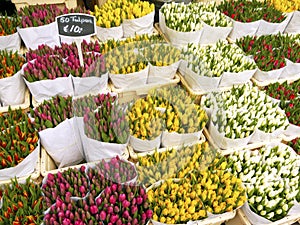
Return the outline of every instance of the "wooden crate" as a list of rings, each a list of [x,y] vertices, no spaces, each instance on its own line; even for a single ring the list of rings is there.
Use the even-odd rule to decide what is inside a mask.
[[[10,106],[12,110],[15,110],[21,108],[23,112],[24,111],[28,110],[30,106],[30,96],[29,91],[26,87],[24,102],[23,103],[18,105],[14,105]],[[8,110],[9,106],[3,106],[5,107],[0,107],[0,113],[4,113],[9,111]]]

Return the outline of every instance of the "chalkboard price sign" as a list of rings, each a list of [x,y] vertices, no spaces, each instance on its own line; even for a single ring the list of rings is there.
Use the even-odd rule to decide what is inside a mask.
[[[96,33],[96,24],[95,17],[90,15],[78,13],[69,13],[71,14],[66,14],[56,17],[56,23],[57,21],[59,35],[63,36],[72,37],[81,37],[95,35]]]

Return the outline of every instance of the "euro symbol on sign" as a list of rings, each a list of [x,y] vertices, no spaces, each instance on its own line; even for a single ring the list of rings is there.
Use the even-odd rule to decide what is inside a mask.
[[[68,31],[68,25],[67,25],[63,27],[63,31],[67,33]]]

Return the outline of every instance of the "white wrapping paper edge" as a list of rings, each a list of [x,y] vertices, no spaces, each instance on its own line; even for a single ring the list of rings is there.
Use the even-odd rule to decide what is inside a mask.
[[[285,30],[285,33],[292,34],[296,34],[300,33],[300,11],[295,11],[294,10],[293,15],[287,26]]]
[[[199,43],[202,44],[213,44],[220,40],[225,40],[229,35],[233,28],[234,27],[214,27],[209,25],[205,23],[203,23],[203,30]]]
[[[38,144],[34,151],[29,154],[23,161],[14,167],[4,169],[0,170],[0,179],[1,181],[8,180],[15,177],[16,175],[17,179],[19,177],[28,176],[33,173],[36,167],[37,162],[38,162],[40,151],[40,144],[38,141]]]
[[[25,94],[25,84],[22,77],[22,73],[21,70],[15,74],[11,77],[0,79],[0,102],[4,105],[2,106],[15,105],[21,104],[24,102]]]
[[[76,77],[72,76],[72,80],[74,87],[74,96],[78,96],[83,95],[87,93],[92,94],[97,94],[102,92],[107,89],[108,83],[108,73],[104,73],[106,74],[102,74],[101,77]]]
[[[43,44],[47,44],[51,47],[58,46],[60,46],[60,41],[58,33],[58,30],[56,22],[55,22],[42,26],[25,28],[21,28],[17,27],[18,32],[24,42],[27,49],[31,48],[32,50],[37,49],[39,45]]]
[[[140,71],[132,73],[126,74],[113,74],[109,73],[109,76],[112,81],[113,85],[117,88],[127,88],[131,86],[138,87],[142,87],[147,83],[149,68],[149,64],[146,68]]]
[[[293,124],[289,124],[288,128],[283,132],[284,136],[285,136],[284,139],[287,139],[292,140],[298,137],[300,137],[300,126],[298,126]]]
[[[293,77],[297,74],[300,74],[300,63],[295,63],[287,59],[286,60],[286,65],[285,69],[280,76],[279,79],[288,79]]]
[[[271,225],[273,222],[265,218],[260,216],[252,211],[247,201],[244,206],[241,208],[244,213],[252,225],[262,225],[269,224]],[[300,204],[299,203],[295,203],[295,204],[289,211],[287,216],[299,215],[300,208]],[[275,222],[278,224],[282,224],[280,222],[281,220],[283,223],[287,221],[284,218]]]
[[[105,28],[97,26],[96,28],[97,30],[97,36],[100,41],[105,41],[109,39],[121,39],[123,36],[123,29],[122,25],[121,25],[117,27]]]
[[[283,33],[291,19],[293,15],[293,13],[289,13],[286,15],[286,19],[280,23],[272,23],[262,20],[261,20],[258,28],[256,34],[256,36],[267,35],[272,34],[276,34],[280,32]]]
[[[182,145],[191,143],[196,141],[199,140],[202,133],[202,130],[197,132],[191,133],[185,133],[181,134],[176,132],[171,132],[165,131],[162,133],[161,142],[162,147],[169,147]]]
[[[73,89],[72,76],[70,75],[67,77],[60,77],[53,80],[44,80],[32,82],[29,82],[24,78],[26,84],[34,98],[37,102],[41,102],[49,99],[53,96],[59,95],[64,96],[73,95],[74,91]]]
[[[135,19],[125,19],[122,24],[123,29],[123,33],[124,37],[128,37],[133,36],[137,34],[139,35],[142,34],[150,34],[152,33],[154,28],[153,27],[155,11],[152,12],[142,17]]]
[[[235,40],[240,38],[244,36],[250,35],[251,36],[255,35],[257,31],[261,21],[256,21],[247,23],[236,21],[232,19],[231,19],[233,23],[233,28],[229,36],[232,40]]]
[[[284,133],[284,129],[282,127],[278,128],[278,129],[271,133],[267,133],[262,131],[258,129],[255,130],[252,137],[251,138],[249,142],[250,143],[266,142],[267,141],[269,142],[273,140],[281,138],[283,133]]]
[[[53,159],[58,168],[79,164],[84,159],[83,154],[83,149],[82,145],[78,126],[77,122],[75,118],[71,118],[64,121],[59,124],[53,128],[48,128],[38,133],[41,139],[41,143],[47,152]]]
[[[179,61],[167,66],[155,66],[150,63],[149,66],[149,73],[147,83],[153,83],[157,82],[161,83],[161,80],[165,80],[166,82],[174,78],[180,63],[180,61]]]
[[[145,152],[154,150],[159,148],[160,147],[161,139],[161,135],[152,140],[143,140],[135,137],[131,135],[130,138],[129,142],[133,149],[138,152]]]
[[[10,35],[4,36],[0,36],[0,50],[4,50],[4,49],[8,50],[19,51],[21,46],[21,39],[18,33],[17,32],[15,33]]]
[[[256,72],[253,77],[257,80],[262,82],[269,81],[278,80],[279,78],[286,68],[286,66],[284,67],[279,69],[268,71],[269,72],[261,71],[259,68]]]
[[[234,139],[226,138],[224,134],[220,133],[215,126],[212,121],[210,121],[209,128],[209,132],[212,138],[216,144],[217,145],[222,149],[234,148],[239,147],[246,147],[250,140],[253,135],[253,133],[247,137],[245,138],[238,138]]]

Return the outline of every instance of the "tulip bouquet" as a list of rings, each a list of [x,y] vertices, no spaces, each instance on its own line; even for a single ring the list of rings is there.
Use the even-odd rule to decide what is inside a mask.
[[[162,125],[163,122],[159,111],[155,109],[154,105],[150,104],[146,100],[141,98],[141,99],[136,100],[132,107],[130,109],[128,113],[128,118],[130,131],[131,135],[137,138],[144,140],[152,140],[159,136],[160,136],[161,133],[163,128]]]
[[[203,144],[198,143],[191,146],[182,147],[177,150],[173,148],[165,151],[160,152],[156,151],[153,154],[138,158],[137,168],[139,176],[139,181],[148,187],[149,186],[160,180],[165,180],[171,178],[184,178],[190,171],[195,170],[201,169],[210,164],[212,160],[214,153],[208,146],[208,142],[201,143]]]
[[[127,142],[128,138],[128,131],[127,124],[126,115],[121,106],[115,102],[115,97],[111,96],[104,100],[102,106],[98,108],[95,112],[90,111],[84,115],[84,130],[87,137],[96,140],[103,142],[112,143],[116,143],[123,144]]]
[[[99,8],[98,6],[95,6],[94,14],[97,20],[97,23],[96,21],[97,26],[108,28],[120,26],[125,19],[134,19],[142,17],[154,11],[154,4],[149,4],[149,2],[139,1],[131,2],[133,1],[123,0],[120,0],[116,1],[108,1],[103,5]]]
[[[0,50],[0,59],[1,63],[0,68],[0,79],[1,79],[13,76],[14,75],[19,71],[25,62],[25,58],[20,55],[16,52],[4,50]]]
[[[21,183],[14,179],[11,180],[11,184],[4,186],[1,191],[2,194],[0,218],[0,223],[3,224],[26,225],[33,224],[41,224],[43,219],[43,212],[44,210],[42,201],[43,201],[42,193],[40,188],[37,184],[32,182],[29,177],[25,182],[26,183]]]
[[[73,117],[72,104],[72,97],[68,96],[70,97],[55,96],[50,100],[46,100],[40,105],[34,109],[30,109],[30,113],[32,118],[33,116],[35,126],[38,131],[41,131],[46,129],[55,127],[62,122]]]
[[[56,17],[62,14],[62,11],[56,6],[58,5],[49,5],[46,4],[42,5],[36,5],[26,6],[18,11],[18,16],[22,17],[21,24],[20,23],[21,28],[33,27],[42,26],[54,22]]]
[[[242,181],[232,174],[223,170],[217,170],[213,171],[207,170],[200,171],[196,171],[188,175],[187,181],[194,186],[193,188],[202,201],[207,211],[214,214],[219,214],[232,211],[243,205],[246,201],[246,193],[244,188],[242,185]]]
[[[110,72],[110,73],[115,74],[129,74],[141,71],[147,68],[148,64],[145,58],[140,54],[135,54],[132,50],[134,49],[128,49],[125,44],[124,46],[119,47],[114,49],[105,56],[106,64],[106,66]]]
[[[23,113],[21,108],[14,110],[13,111],[9,105],[8,110],[8,112],[6,113],[0,113],[0,130],[1,132],[9,128],[25,121],[29,119],[28,118],[27,114]]]
[[[278,10],[282,12],[287,12],[285,13],[296,11],[300,9],[300,7],[299,2],[293,0],[288,2],[280,0],[270,0],[270,3]]]
[[[277,106],[279,104],[273,103],[271,99],[257,88],[250,85],[244,85],[241,87],[234,87],[229,91],[222,92],[215,95],[211,94],[208,98],[205,103],[206,106],[214,110],[211,119],[212,124],[220,133],[225,135],[226,138],[232,139],[248,137],[257,129],[266,133],[271,133],[279,129],[286,129],[288,122],[287,118],[282,110]],[[212,102],[216,99],[216,103]],[[211,125],[209,129],[213,129]],[[216,108],[212,107],[214,104]]]
[[[99,212],[99,217],[101,221],[105,224],[115,224],[119,225],[126,224],[141,225],[146,224],[148,220],[152,218],[153,213],[149,206],[148,197],[145,188],[134,183],[132,184],[112,184],[111,186],[107,186],[98,198],[96,198],[96,204],[98,208]]]
[[[200,106],[193,103],[191,98],[186,96],[188,96],[187,92],[179,87],[174,87],[168,88],[168,87],[151,91],[147,97],[148,101],[160,103],[166,106],[166,109],[164,113],[165,124],[168,132],[191,133],[201,131],[204,127],[208,119],[206,114],[204,110]],[[158,108],[161,105],[157,105]]]
[[[201,76],[215,77],[219,77],[226,72],[235,73],[243,72],[243,71],[256,69],[255,63],[245,56],[243,51],[239,47],[235,45],[230,45],[225,41],[219,41],[214,45],[202,47],[199,45],[194,44],[190,44],[182,51],[183,57],[188,63],[188,66],[192,71]]]
[[[293,63],[288,64],[300,63],[300,46],[297,42],[297,36],[287,35],[283,35],[279,33],[275,35],[265,35],[257,37],[246,36],[242,38],[237,40],[236,43],[247,55],[252,55],[259,69],[263,71],[270,71],[282,68],[287,65],[286,58]],[[292,71],[292,75],[298,72]]]
[[[284,110],[287,117],[290,123],[295,125],[300,126],[300,122],[299,113],[300,106],[299,99],[294,99],[288,102],[283,102],[283,100],[280,104],[280,107]]]
[[[153,215],[152,220],[162,223],[169,224],[185,224],[189,221],[194,221],[203,219],[207,217],[207,212],[203,203],[200,196],[193,187],[187,182],[183,179],[178,181],[172,179],[168,179],[163,182],[158,187],[154,187],[150,189],[147,193],[150,207],[153,211]]]
[[[123,160],[118,156],[116,156],[109,160],[103,160],[98,163],[93,167],[88,168],[87,175],[90,181],[90,194],[95,197],[99,195],[107,186],[110,186],[115,183],[119,183],[121,184],[125,183],[129,183],[135,180],[137,176],[137,172],[134,165]]]
[[[22,113],[21,109],[14,112],[9,111],[8,115],[1,116],[1,126],[2,134],[0,137],[0,146],[1,150],[0,159],[0,169],[3,169],[17,166],[19,164],[31,153],[35,150],[38,145],[38,133],[35,129],[34,126],[26,114]]]
[[[0,17],[0,36],[6,36],[11,35],[17,32],[17,26],[19,26],[20,21],[18,17],[14,18],[14,17],[13,17],[4,16]]]
[[[160,44],[153,42],[153,46],[151,41],[148,45],[141,50],[142,55],[154,66],[167,66],[177,62],[181,59],[180,52],[181,51],[173,46],[165,44],[164,43]]]
[[[293,148],[298,155],[300,155],[300,138],[296,138],[296,139],[291,140],[293,141],[288,142],[288,145]]]
[[[70,168],[62,172],[58,171],[58,173],[54,174],[50,173],[44,178],[42,186],[42,190],[44,195],[44,200],[47,207],[49,207],[56,202],[55,201],[58,197],[63,200],[67,200],[68,198],[75,197],[84,198],[89,192],[89,181],[85,171],[87,167],[83,166],[79,168]]]
[[[251,22],[263,19],[263,20],[274,23],[278,23],[282,22],[285,18],[284,14],[280,11],[276,9],[273,5],[266,1],[260,1],[256,0],[252,1],[244,0],[237,0],[235,1],[222,1],[220,5],[218,7],[219,10],[229,17],[235,20],[235,21],[246,22]]]
[[[77,201],[72,200],[68,195],[64,201],[59,198],[56,199],[55,204],[50,207],[46,212],[44,219],[44,225],[64,224],[62,225],[69,224],[83,225],[85,224],[90,225],[99,224],[103,224],[99,220],[98,209],[94,198],[91,194],[85,199],[80,199]]]
[[[70,76],[71,68],[67,66],[62,58],[58,56],[53,56],[47,55],[42,57],[38,56],[34,62],[28,62],[26,66],[24,68],[24,73],[23,75],[25,79],[29,82],[33,82],[37,81],[50,79],[51,80],[55,79],[59,77],[66,77]]]
[[[120,184],[129,182],[136,178],[137,176],[137,172],[135,168],[134,164],[131,163],[122,159],[118,156],[116,156],[111,159],[107,161],[103,159],[100,163],[96,164],[94,169],[98,171],[98,173],[103,174],[106,180],[110,180],[114,183],[120,183]]]
[[[96,95],[87,95],[79,98],[73,99],[73,109],[74,113],[73,114],[80,117],[83,117],[85,113],[89,113],[88,112],[96,109],[100,106],[101,106],[105,103],[111,99],[113,103],[116,100],[117,96],[110,93],[105,94],[103,93],[100,94]]]
[[[287,215],[291,207],[293,206],[295,198],[299,191],[298,187],[299,175],[299,159],[295,153],[285,145],[281,144],[276,146],[272,145],[266,146],[258,150],[254,151],[234,152],[229,158],[228,165],[231,165],[229,170],[238,176],[244,183],[247,189],[248,201],[250,207],[253,212],[269,220],[274,221],[281,219]]]
[[[299,88],[300,81],[297,81],[290,84],[286,81],[283,83],[274,83],[264,87],[264,92],[265,90],[266,94],[273,98],[284,102],[293,100],[293,99],[297,98],[300,93],[300,86]]]

